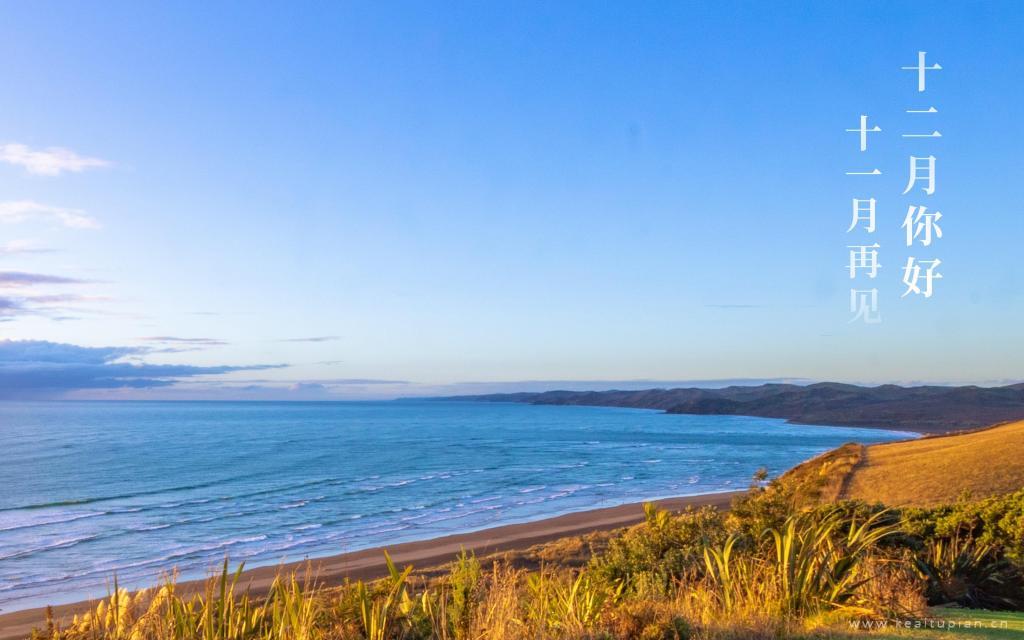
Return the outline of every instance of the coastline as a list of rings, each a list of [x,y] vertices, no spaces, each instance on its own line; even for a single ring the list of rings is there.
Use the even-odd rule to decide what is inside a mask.
[[[245,570],[239,581],[239,589],[249,588],[253,594],[259,595],[266,592],[278,573],[304,569],[308,562],[318,580],[329,586],[343,583],[345,579],[373,579],[387,575],[383,554],[386,549],[398,566],[413,564],[419,570],[447,563],[464,549],[481,556],[499,552],[519,550],[557,539],[629,526],[643,521],[643,502],[612,507],[576,512],[525,523],[503,525],[468,533],[452,534],[436,538],[377,547],[334,555]],[[32,629],[45,624],[46,606],[0,614],[0,640],[17,640],[28,638]],[[746,491],[733,491],[662,499],[653,501],[665,509],[680,510],[690,506],[715,506],[727,509],[732,499]],[[92,606],[96,600],[53,606],[54,620],[65,621]],[[195,590],[202,588],[204,579],[178,583],[178,589]]]
[[[781,419],[793,424],[904,431],[912,429],[917,433],[933,435],[983,428],[993,423],[1020,420],[1024,415],[1024,401],[1020,395],[1021,385],[993,387],[927,385],[908,387],[891,384],[864,386],[834,382],[819,382],[810,384],[766,383],[755,386],[739,385],[718,388],[684,387],[589,391],[556,390],[439,397],[430,399],[443,400],[497,402],[557,406],[595,406],[657,410],[670,415],[730,415]]]

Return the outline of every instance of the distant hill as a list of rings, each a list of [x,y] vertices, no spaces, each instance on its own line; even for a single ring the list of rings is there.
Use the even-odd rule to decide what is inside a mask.
[[[1024,487],[1024,420],[972,432],[866,446],[851,443],[826,453],[798,466],[783,475],[780,481],[798,489],[798,493],[809,500],[826,502],[838,499],[854,499],[891,506],[928,506],[953,502],[964,493],[975,499],[1017,491]]]
[[[872,387],[827,382],[804,386],[788,384],[768,384],[757,386],[733,386],[720,389],[684,388],[594,392],[554,391],[539,393],[496,394],[457,397],[462,400],[517,402],[538,404],[604,406],[659,409],[669,413],[713,415],[745,415],[786,419],[794,423],[900,429],[932,434],[975,428],[1006,421],[1024,419],[1024,384],[996,387],[958,386],[928,386],[906,387],[891,385]]]

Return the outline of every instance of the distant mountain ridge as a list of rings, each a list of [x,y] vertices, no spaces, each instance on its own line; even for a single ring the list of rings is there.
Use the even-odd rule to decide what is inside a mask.
[[[894,385],[867,387],[841,383],[823,382],[804,386],[791,384],[767,384],[756,386],[732,386],[719,389],[690,388],[654,389],[635,391],[557,391],[459,396],[452,399],[481,401],[560,405],[580,405],[659,409],[673,414],[740,415],[788,419],[792,423],[900,429],[934,434],[986,426],[999,422],[1024,419],[1024,383],[999,387],[957,386],[927,386],[905,387]]]

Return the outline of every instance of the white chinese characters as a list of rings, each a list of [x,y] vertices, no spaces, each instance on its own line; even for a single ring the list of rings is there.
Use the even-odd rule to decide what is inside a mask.
[[[883,199],[876,198],[875,194],[862,192],[851,199],[849,224],[845,233],[862,237],[847,245],[848,257],[846,268],[849,279],[879,282],[881,243],[873,240],[880,226],[886,228],[886,209]],[[901,195],[910,198],[928,198],[929,205],[938,191],[936,146],[944,135],[930,123],[899,135],[904,141],[915,146],[908,155],[906,181]],[[906,248],[919,247],[926,251],[932,248],[943,238],[942,213],[934,208],[919,202],[909,202],[900,228],[904,233]],[[908,256],[902,270],[903,289],[900,298],[917,297],[927,299],[933,297],[937,281],[944,279],[939,267],[944,263],[937,257]],[[854,286],[850,290],[850,322],[881,323],[878,286],[863,290]],[[875,135],[884,131],[869,115],[860,114],[857,126],[844,129],[857,136],[857,148],[860,153],[867,154]],[[943,69],[939,63],[929,62],[927,51],[917,51],[917,65],[901,67],[916,74],[918,94],[925,93],[932,73]],[[863,163],[845,172],[846,176],[865,176],[856,180],[859,186],[862,180],[878,186],[878,182],[867,179],[883,175],[876,158],[871,164]],[[934,117],[940,111],[934,106],[917,105],[903,110],[912,119]],[[862,238],[865,233],[870,239]]]

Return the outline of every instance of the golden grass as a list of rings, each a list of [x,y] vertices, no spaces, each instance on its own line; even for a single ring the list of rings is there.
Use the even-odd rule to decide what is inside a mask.
[[[848,478],[854,468],[862,462],[866,446],[856,443],[848,443],[831,450],[797,466],[785,473],[780,479],[792,489],[795,504],[810,504],[836,502],[843,492]]]
[[[954,501],[966,492],[975,499],[1012,492],[1024,488],[1024,420],[974,432],[869,446],[863,451],[862,458],[845,477],[839,497],[884,503],[889,506],[931,506]]]
[[[892,609],[893,589],[917,594],[908,611],[916,615],[924,611],[920,585],[905,585],[884,558],[878,542],[896,532],[892,526],[879,524],[884,512],[865,520],[835,510],[791,516],[779,530],[771,529],[759,541],[730,538],[723,549],[705,547],[706,574],[696,567],[658,593],[631,592],[625,583],[608,582],[595,570],[544,564],[534,572],[498,562],[488,567],[465,553],[450,565],[447,574],[433,580],[412,574],[412,566],[400,571],[386,556],[390,577],[371,583],[357,582],[329,589],[307,575],[281,574],[265,597],[252,597],[237,587],[241,569],[231,573],[226,560],[219,575],[209,578],[202,593],[180,593],[172,575],[158,588],[132,594],[116,588],[109,598],[64,626],[53,621],[32,634],[32,640],[592,640],[721,640],[829,637],[849,619],[900,613],[906,608]],[[541,547],[540,552],[582,553],[582,544],[564,544]]]

